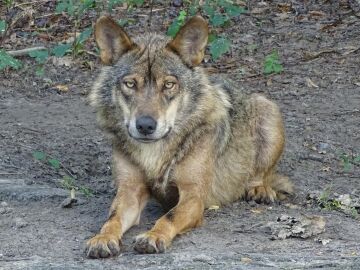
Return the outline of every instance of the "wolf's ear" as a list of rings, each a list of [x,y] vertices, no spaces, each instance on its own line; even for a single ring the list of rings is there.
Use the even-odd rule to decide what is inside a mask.
[[[182,59],[190,66],[196,66],[200,64],[203,59],[208,37],[208,26],[206,21],[200,16],[195,16],[190,19],[179,31],[175,37],[167,46],[170,49],[174,51],[179,54]]]
[[[97,44],[100,49],[100,57],[103,63],[107,65],[111,65],[122,55],[128,51],[132,49],[136,48],[136,44],[132,42],[130,38],[122,28],[111,18],[106,16],[101,16],[97,21],[95,25],[95,39]]]

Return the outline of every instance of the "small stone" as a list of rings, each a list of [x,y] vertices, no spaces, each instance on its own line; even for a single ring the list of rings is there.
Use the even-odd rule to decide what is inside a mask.
[[[325,246],[326,245],[332,241],[332,239],[327,239],[317,238],[313,240],[316,242],[318,242]]]
[[[176,7],[181,7],[183,3],[183,1],[181,0],[173,0],[172,3],[173,6]]]
[[[20,228],[26,227],[28,224],[24,219],[20,218],[15,218],[14,221],[14,226],[19,229]]]
[[[4,201],[0,203],[0,206],[3,207],[7,207],[8,205],[9,204]]]
[[[198,254],[200,255],[196,255],[193,259],[193,261],[197,261],[207,263],[211,265],[215,263],[214,258],[211,257],[204,254]]]
[[[342,204],[346,206],[350,206],[352,201],[349,194],[342,194],[344,195],[340,195],[337,200],[341,202],[341,204]]]
[[[61,207],[64,208],[72,208],[75,203],[77,203],[78,200],[75,198],[71,198],[70,197],[66,198],[61,204]]]
[[[327,143],[320,143],[319,146],[319,150],[325,150],[329,148],[329,144]]]
[[[245,264],[248,264],[252,262],[252,259],[247,257],[242,257],[240,261]]]

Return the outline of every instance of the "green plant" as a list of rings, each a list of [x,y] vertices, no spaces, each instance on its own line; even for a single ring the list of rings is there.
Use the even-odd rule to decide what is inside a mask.
[[[87,28],[82,32],[80,34],[75,40],[73,44],[73,53],[76,55],[80,54],[83,49],[85,41],[91,36],[92,32],[92,28],[90,27],[88,28]]]
[[[12,0],[4,0],[5,6],[8,8],[10,8],[12,5],[14,1]]]
[[[29,53],[29,56],[33,58],[34,58],[38,65],[37,64],[36,71],[36,75],[40,76],[44,75],[44,65],[48,58],[49,54],[47,50],[36,50],[38,51],[33,51]]]
[[[185,12],[187,11],[181,10],[178,16],[173,22],[168,29],[167,34],[168,36],[175,37],[175,36],[179,30],[181,26],[185,23],[187,13]]]
[[[279,55],[277,51],[273,51],[273,52],[265,57],[264,64],[264,74],[268,75],[271,74],[277,74],[282,72],[283,71],[283,67],[281,63],[280,62]]]
[[[56,170],[60,169],[61,165],[60,161],[57,159],[52,157],[41,151],[36,151],[34,152],[33,153],[33,157],[37,160],[49,165],[54,169]]]
[[[360,155],[356,156],[350,156],[347,154],[344,153],[340,155],[340,160],[342,164],[344,171],[350,171],[353,166],[353,164],[357,164],[360,165]]]
[[[5,52],[4,50],[0,50],[0,70],[2,70],[8,67],[10,67],[16,69],[20,68],[22,66],[21,62]]]
[[[67,175],[65,175],[62,180],[60,184],[62,188],[69,190],[73,190],[81,192],[84,196],[89,197],[93,195],[94,193],[90,188],[83,186],[79,186],[75,184],[75,178]]]
[[[6,26],[6,21],[2,20],[0,20],[0,35],[1,35],[5,32],[6,28],[7,24]]]
[[[213,59],[216,60],[223,54],[229,51],[230,49],[231,42],[226,38],[224,37],[217,37],[211,43],[210,49],[210,53]]]
[[[317,203],[320,207],[325,209],[329,211],[340,211],[352,216],[353,218],[357,218],[358,216],[358,212],[356,208],[354,206],[348,205],[343,204],[340,200],[341,199],[336,199],[331,197],[331,186],[326,188],[324,188],[326,189],[322,192],[317,200]]]

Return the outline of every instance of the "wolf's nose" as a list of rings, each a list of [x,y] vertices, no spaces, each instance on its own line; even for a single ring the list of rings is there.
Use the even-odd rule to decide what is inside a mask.
[[[152,117],[148,116],[142,116],[136,120],[136,127],[139,132],[144,135],[148,135],[154,133],[156,129],[157,123]]]

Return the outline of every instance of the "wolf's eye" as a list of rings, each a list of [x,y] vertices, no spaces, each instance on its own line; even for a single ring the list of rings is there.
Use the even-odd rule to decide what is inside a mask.
[[[136,84],[135,85],[135,81],[131,80],[127,81],[126,81],[123,83],[127,86],[126,87],[130,88],[134,88]]]
[[[167,81],[167,83],[166,81],[164,85],[165,89],[170,89],[174,87],[175,83],[173,82]]]

